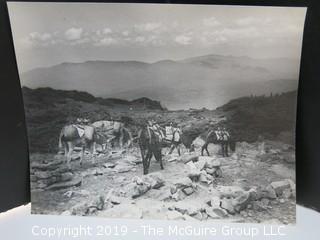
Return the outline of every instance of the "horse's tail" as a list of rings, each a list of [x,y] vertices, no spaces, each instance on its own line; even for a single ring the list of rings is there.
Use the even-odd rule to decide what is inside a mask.
[[[63,146],[62,143],[63,131],[63,127],[61,131],[60,132],[59,139],[59,143],[58,146],[60,150]]]

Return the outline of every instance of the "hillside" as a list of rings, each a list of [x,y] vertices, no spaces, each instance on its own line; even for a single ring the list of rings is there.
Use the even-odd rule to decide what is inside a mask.
[[[89,61],[81,63],[64,63],[45,68],[38,68],[22,74],[20,78],[23,86],[34,88],[50,87],[55,89],[70,90],[77,89],[91,94],[97,97],[117,98],[131,100],[138,98],[142,96],[159,101],[170,110],[207,107],[209,109],[213,109],[232,99],[253,94],[268,94],[272,92],[282,92],[296,89],[298,76],[299,61],[287,59],[254,59],[247,57],[240,57],[213,55],[207,55],[178,61],[166,60],[150,63],[134,61]]]
[[[267,97],[263,96],[255,97],[244,97],[233,100],[215,110],[209,110],[204,108],[175,111],[170,111],[162,107],[161,103],[144,97],[130,101],[119,99],[111,99],[97,98],[85,92],[56,90],[49,88],[32,89],[24,87],[22,90],[26,112],[26,116],[30,146],[30,152],[56,152],[59,132],[64,125],[75,122],[76,118],[81,117],[89,118],[92,122],[100,120],[113,118],[114,120],[125,121],[134,134],[138,131],[139,125],[147,119],[154,119],[162,125],[168,125],[170,121],[180,125],[184,132],[190,135],[200,135],[204,136],[209,129],[220,123],[225,122],[228,128],[230,128],[239,141],[255,142],[260,135],[268,139],[273,139],[277,138],[289,143],[293,143],[292,131],[294,127],[296,96],[296,91]]]
[[[218,109],[226,113],[228,117],[228,125],[233,131],[239,140],[243,140],[251,142],[256,141],[259,136],[269,139],[276,139],[293,144],[294,142],[294,137],[293,133],[295,129],[296,107],[297,95],[297,91],[292,91],[290,92],[267,96],[255,96],[245,97],[233,100],[219,108]]]

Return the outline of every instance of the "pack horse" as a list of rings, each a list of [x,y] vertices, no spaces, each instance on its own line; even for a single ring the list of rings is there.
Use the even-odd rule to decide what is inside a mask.
[[[60,133],[59,138],[59,147],[60,149],[64,148],[64,153],[66,157],[68,168],[71,168],[70,165],[72,154],[76,145],[80,145],[81,147],[80,162],[80,166],[82,165],[82,161],[84,156],[84,152],[86,148],[91,149],[93,156],[95,153],[95,140],[96,136],[95,129],[93,126],[82,125],[83,126],[73,125],[68,125],[63,127]]]

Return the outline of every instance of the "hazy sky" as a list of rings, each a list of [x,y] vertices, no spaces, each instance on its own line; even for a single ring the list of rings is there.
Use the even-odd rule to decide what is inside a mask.
[[[303,28],[306,8],[264,7],[254,7],[202,5],[127,4],[105,3],[35,3],[9,2],[8,4],[19,70],[24,71],[39,67],[54,65],[63,62],[81,62],[89,60],[136,60],[148,62],[152,62],[164,59],[180,59],[209,54],[244,56],[259,58],[274,58],[279,57],[300,58]]]

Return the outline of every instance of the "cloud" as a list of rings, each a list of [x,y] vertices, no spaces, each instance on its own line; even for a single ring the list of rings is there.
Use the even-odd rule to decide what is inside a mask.
[[[96,43],[93,45],[100,46],[108,46],[116,43],[117,42],[114,38],[110,37],[106,37],[101,39]]]
[[[203,25],[205,25],[207,27],[216,27],[221,25],[221,23],[214,17],[209,17],[211,18],[206,18],[202,20]]]
[[[178,35],[180,36],[176,36],[174,39],[175,42],[182,45],[190,45],[192,42],[192,38],[190,36],[182,35]]]
[[[113,33],[111,32],[113,31],[109,28],[104,28],[102,31],[102,33],[106,35],[107,34]]]
[[[30,34],[29,34],[25,37],[21,39],[21,43],[28,47],[33,46],[47,46],[51,44],[55,44],[56,42],[53,38],[52,34],[48,33],[31,32]]]
[[[83,33],[83,29],[81,28],[71,28],[65,31],[65,37],[66,39],[71,41],[75,40],[79,40],[81,37]]]

